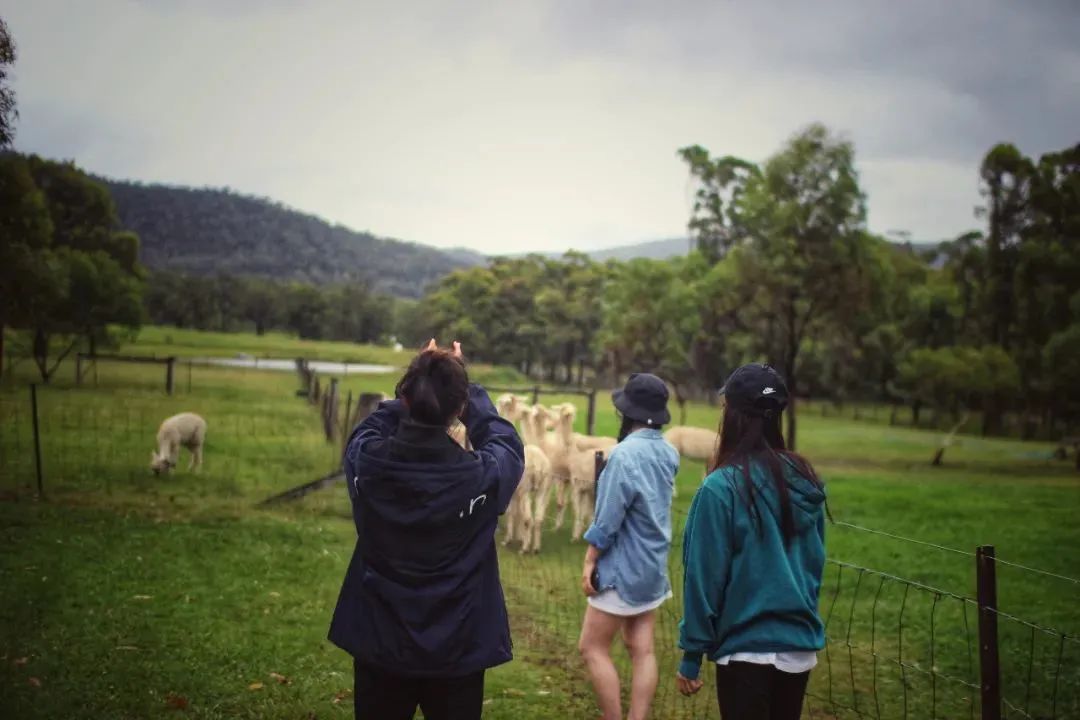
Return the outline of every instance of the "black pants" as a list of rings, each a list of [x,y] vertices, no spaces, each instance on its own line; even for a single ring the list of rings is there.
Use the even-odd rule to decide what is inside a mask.
[[[422,710],[425,720],[480,720],[482,711],[484,679],[484,671],[461,677],[449,678],[426,678],[406,677],[387,673],[375,667],[354,662],[355,685],[354,690],[355,716],[357,720],[412,720],[417,706]]]
[[[727,665],[717,665],[717,697],[723,720],[799,720],[800,714],[810,672],[796,674],[782,672],[773,666],[741,662],[733,662]]]

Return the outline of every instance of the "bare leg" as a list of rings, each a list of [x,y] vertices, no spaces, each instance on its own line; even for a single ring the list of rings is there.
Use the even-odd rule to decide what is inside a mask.
[[[587,667],[602,714],[603,720],[621,720],[621,703],[618,673],[610,655],[610,646],[615,634],[623,623],[623,619],[596,609],[591,606],[587,606],[579,644],[579,649]]]
[[[203,459],[203,448],[202,443],[196,447],[194,452],[195,460],[195,466],[196,472],[200,470],[202,465]]]
[[[656,611],[651,611],[628,619],[623,626],[623,638],[632,662],[632,684],[630,698],[630,707],[627,720],[646,720],[657,688],[658,674],[657,664],[654,652],[654,634]]]

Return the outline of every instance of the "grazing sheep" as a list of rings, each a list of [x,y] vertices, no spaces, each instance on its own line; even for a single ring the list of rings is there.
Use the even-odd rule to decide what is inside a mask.
[[[177,465],[180,446],[187,448],[191,454],[188,470],[197,469],[202,465],[202,454],[206,436],[207,422],[197,414],[186,412],[168,418],[162,422],[157,434],[157,451],[153,451],[150,467],[155,474],[169,471]]]
[[[675,426],[664,432],[664,438],[684,457],[707,462],[713,457],[718,441],[717,431],[695,427],[683,426]]]

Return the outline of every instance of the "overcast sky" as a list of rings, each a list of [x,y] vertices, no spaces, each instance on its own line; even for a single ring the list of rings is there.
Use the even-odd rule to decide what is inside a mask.
[[[18,149],[71,160],[100,175],[176,184],[222,186],[271,198],[353,228],[440,246],[465,246],[482,251],[588,249],[683,235],[692,200],[688,176],[675,151],[699,143],[714,152],[762,161],[802,126],[817,119],[854,139],[873,230],[905,229],[917,239],[941,239],[976,226],[977,163],[994,142],[1011,141],[1033,156],[1080,140],[1080,1],[960,0],[676,1],[344,2],[112,0],[0,0],[0,11],[17,41]]]

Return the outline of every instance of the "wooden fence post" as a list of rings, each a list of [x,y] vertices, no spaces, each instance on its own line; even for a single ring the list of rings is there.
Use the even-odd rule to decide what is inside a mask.
[[[336,378],[331,378],[330,383],[324,398],[323,409],[324,429],[327,441],[333,441],[337,427],[338,395],[338,388],[339,380]]]
[[[30,386],[31,394],[32,416],[32,425],[34,441],[35,463],[38,492],[39,498],[44,498],[43,485],[43,475],[41,458],[40,437],[38,413],[37,392],[37,385],[32,383]]]
[[[82,353],[77,353],[76,356],[75,372],[76,386],[81,386],[82,378],[82,364],[83,358]]]
[[[993,546],[979,546],[976,553],[978,621],[978,632],[981,688],[981,720],[1001,720],[1001,699],[997,612],[997,600],[995,550]]]
[[[540,387],[538,385],[533,387],[533,405],[537,405],[539,403],[539,399],[541,391]]]
[[[166,391],[168,395],[174,395],[174,375],[176,359],[176,356],[171,356],[166,359],[167,364],[166,381]]]
[[[350,389],[347,395],[347,400],[345,406],[345,411],[342,420],[341,434],[342,434],[343,441],[347,438],[351,430],[349,426],[352,404],[352,391]]]

